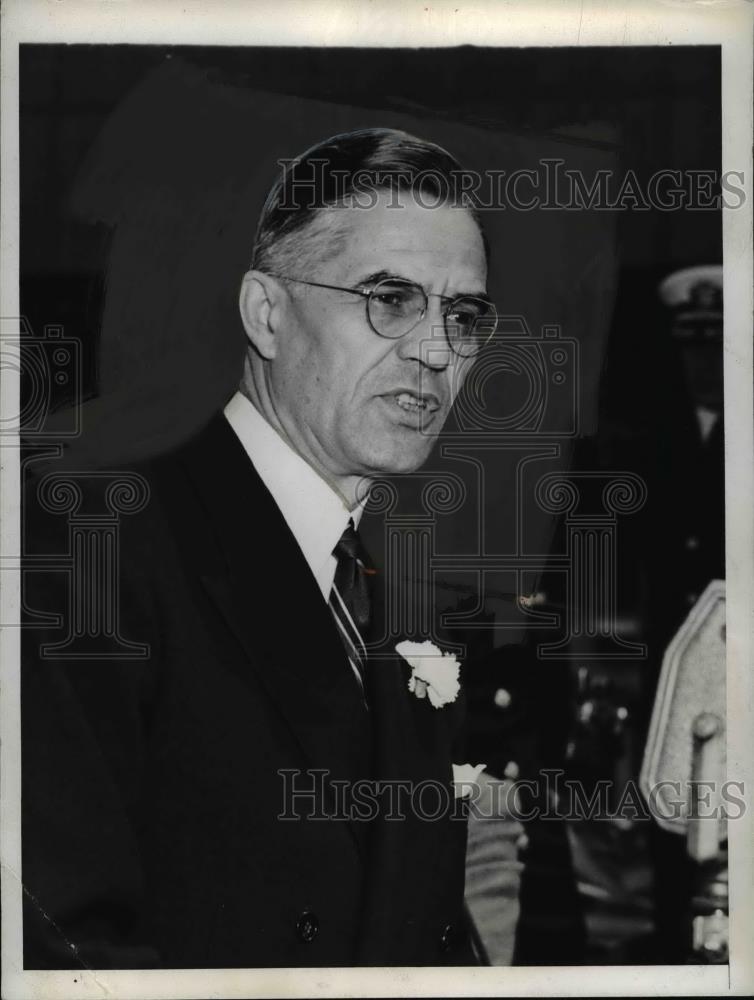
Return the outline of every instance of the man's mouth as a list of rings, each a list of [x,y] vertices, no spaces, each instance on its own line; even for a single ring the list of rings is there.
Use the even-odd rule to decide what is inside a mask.
[[[417,394],[408,390],[402,389],[390,395],[395,399],[398,406],[407,413],[412,413],[416,414],[424,412],[429,413],[438,409],[440,404],[436,396],[432,394]]]

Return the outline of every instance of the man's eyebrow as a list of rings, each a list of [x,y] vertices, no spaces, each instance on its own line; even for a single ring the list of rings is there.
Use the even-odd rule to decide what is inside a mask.
[[[393,272],[385,270],[371,273],[359,279],[355,283],[355,287],[360,287],[373,285],[383,280],[391,278],[409,282],[420,285],[415,279]],[[491,303],[492,301],[486,291],[460,291],[451,296],[442,296],[443,300],[450,302],[455,299],[468,296],[478,298]]]
[[[396,273],[385,270],[371,273],[359,279],[355,283],[357,287],[376,284],[378,282],[388,278],[399,278],[402,280],[408,281],[412,280]]]
[[[493,300],[486,291],[467,291],[457,293],[457,295],[452,298],[470,297],[480,299],[491,304],[493,303]]]

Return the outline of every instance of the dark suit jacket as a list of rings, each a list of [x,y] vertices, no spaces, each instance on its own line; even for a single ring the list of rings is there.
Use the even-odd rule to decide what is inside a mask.
[[[332,779],[391,779],[435,783],[423,804],[433,810],[443,786],[452,801],[451,748],[458,726],[458,704],[436,709],[408,692],[409,667],[398,657],[374,662],[368,679],[370,707],[367,711],[322,595],[285,521],[224,418],[218,416],[189,444],[141,469],[151,494],[144,510],[120,520],[119,604],[122,638],[149,645],[142,659],[107,657],[63,659],[39,655],[40,643],[61,639],[61,630],[25,629],[22,683],[24,947],[26,967],[212,967],[464,964],[471,961],[461,928],[466,824],[445,809],[439,819],[387,819],[384,808],[372,822],[327,818],[279,819],[284,811],[333,813]],[[28,571],[25,603],[33,610],[65,611],[69,582],[65,574]],[[325,769],[328,776],[311,797],[286,802],[281,770]],[[311,779],[300,777],[298,789],[315,788]],[[31,530],[32,548],[43,546]]]

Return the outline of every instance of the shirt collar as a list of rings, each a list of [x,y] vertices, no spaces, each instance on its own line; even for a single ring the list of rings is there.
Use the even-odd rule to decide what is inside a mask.
[[[324,595],[328,600],[337,561],[332,553],[351,517],[357,527],[363,512],[363,502],[351,511],[328,483],[284,439],[241,392],[236,392],[224,409],[224,415],[235,432],[261,478],[279,507]]]

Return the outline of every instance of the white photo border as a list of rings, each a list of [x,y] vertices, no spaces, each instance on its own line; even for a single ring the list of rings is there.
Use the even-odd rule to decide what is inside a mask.
[[[621,0],[476,1],[468,7],[459,0],[300,0],[247,2],[208,0],[5,0],[2,7],[2,151],[0,317],[19,317],[19,238],[18,59],[20,43],[112,43],[239,46],[277,45],[391,47],[479,45],[548,47],[720,45],[722,53],[723,171],[742,171],[743,206],[723,212],[724,260],[725,442],[729,773],[750,789],[754,780],[752,764],[754,537],[754,428],[752,424],[752,317],[754,310],[752,239],[752,40],[754,5],[746,0]],[[2,755],[0,762],[2,889],[2,996],[6,998],[146,998],[392,996],[677,996],[740,996],[754,993],[752,895],[754,830],[750,811],[729,829],[730,852],[735,861],[730,887],[730,966],[539,967],[535,968],[246,970],[24,971],[22,965],[20,794],[20,628],[4,628],[0,634]],[[12,556],[19,551],[19,455],[17,442],[4,435],[0,457],[0,622],[20,620],[19,573]],[[19,412],[18,372],[4,367],[0,373],[0,419]]]

